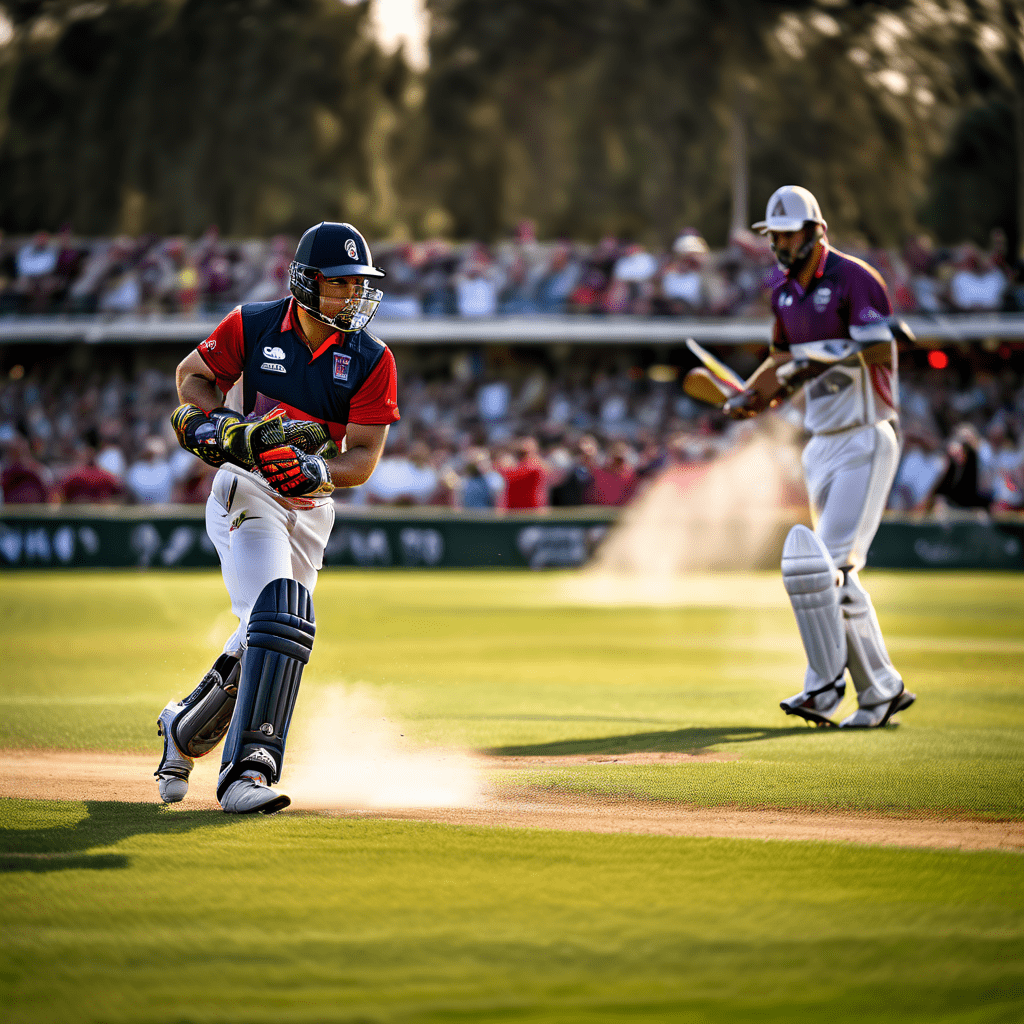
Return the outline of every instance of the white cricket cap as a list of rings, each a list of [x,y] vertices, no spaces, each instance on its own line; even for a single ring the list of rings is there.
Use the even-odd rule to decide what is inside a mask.
[[[764,234],[770,231],[781,231],[785,232],[801,230],[805,222],[810,221],[821,225],[827,231],[827,224],[822,215],[817,201],[810,191],[800,186],[786,185],[776,190],[768,200],[765,220],[755,223],[752,227]]]

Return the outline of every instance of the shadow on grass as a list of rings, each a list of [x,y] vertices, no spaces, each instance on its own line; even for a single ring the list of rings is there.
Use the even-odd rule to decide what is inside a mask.
[[[155,804],[108,801],[86,801],[87,816],[71,827],[59,825],[53,827],[21,830],[0,828],[0,873],[19,871],[44,872],[74,869],[106,870],[128,867],[130,858],[119,854],[88,854],[89,850],[108,846],[135,835],[166,835],[186,833],[200,827],[222,827],[232,823],[221,811],[179,811],[172,814]]]
[[[772,727],[719,727],[695,728],[630,734],[589,739],[559,741],[546,743],[490,748],[485,752],[493,756],[554,756],[578,754],[618,754],[641,753],[702,753],[713,747],[717,748],[807,734],[809,730],[824,736],[834,733],[837,730],[815,728],[803,725]]]

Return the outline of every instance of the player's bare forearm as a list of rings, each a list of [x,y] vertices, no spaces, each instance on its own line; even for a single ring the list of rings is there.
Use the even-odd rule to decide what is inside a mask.
[[[779,367],[790,361],[792,357],[789,352],[781,351],[775,351],[770,354],[745,383],[747,390],[755,392],[763,402],[766,407],[783,389],[778,380],[776,372]]]
[[[180,403],[192,403],[207,412],[222,405],[221,393],[210,370],[197,351],[193,350],[178,366],[176,372],[176,385]]]
[[[361,485],[367,481],[376,467],[382,453],[389,429],[388,425],[368,425],[349,423],[346,432],[345,451],[328,461],[332,480],[336,487],[353,487]]]

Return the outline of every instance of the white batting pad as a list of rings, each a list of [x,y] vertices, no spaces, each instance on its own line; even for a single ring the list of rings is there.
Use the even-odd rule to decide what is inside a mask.
[[[871,707],[891,700],[902,688],[903,680],[891,663],[870,597],[860,583],[856,571],[849,571],[839,592],[841,611],[844,618],[849,660],[848,667],[858,694],[858,702],[861,707]]]
[[[803,689],[809,693],[836,680],[843,674],[847,660],[847,639],[840,607],[838,583],[840,575],[822,541],[807,527],[798,524],[789,532],[784,545],[781,565],[783,580],[791,601],[808,660],[808,671]]]

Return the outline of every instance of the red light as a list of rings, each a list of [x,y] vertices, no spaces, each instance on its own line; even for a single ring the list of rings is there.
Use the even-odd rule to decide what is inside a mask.
[[[935,369],[945,369],[948,365],[949,360],[946,354],[940,350],[933,350],[928,353],[927,359],[929,366]]]

